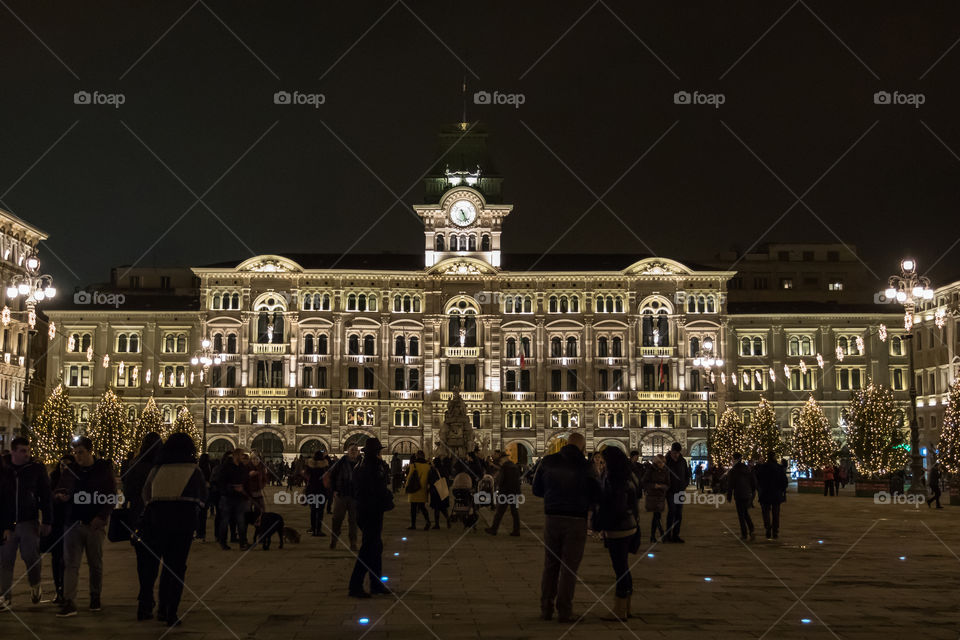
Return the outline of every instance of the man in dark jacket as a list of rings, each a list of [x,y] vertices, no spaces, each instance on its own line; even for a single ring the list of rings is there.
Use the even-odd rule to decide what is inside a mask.
[[[380,458],[383,447],[378,438],[368,438],[363,447],[363,458],[356,468],[354,478],[357,500],[358,525],[362,533],[362,541],[350,579],[348,593],[349,597],[368,598],[373,594],[383,594],[391,592],[381,581],[382,575],[382,554],[383,548],[382,537],[384,513],[394,508],[393,493],[388,487],[390,479],[390,467]],[[369,592],[364,590],[364,578],[369,575]]]
[[[743,462],[741,453],[734,453],[733,458],[733,466],[728,473],[727,501],[732,499],[735,501],[741,532],[742,540],[754,540],[754,525],[748,511],[752,506],[753,497],[757,487],[756,479],[754,475]]]
[[[327,473],[330,477],[330,486],[333,492],[333,513],[331,538],[329,548],[335,550],[345,516],[349,517],[348,524],[348,532],[351,551],[357,551],[357,519],[356,490],[354,478],[354,473],[360,451],[355,443],[347,448],[346,455],[337,460]]]
[[[500,524],[507,508],[510,508],[513,523],[513,527],[510,536],[520,536],[520,524],[518,506],[521,500],[521,473],[519,468],[506,453],[501,453],[498,463],[500,467],[496,479],[497,492],[495,497],[496,509],[492,525],[484,531],[491,535],[496,535]]]
[[[534,479],[533,494],[544,499],[545,522],[544,529],[545,560],[541,584],[541,618],[551,620],[555,603],[560,623],[569,623],[576,619],[572,611],[572,604],[577,578],[577,571],[583,555],[586,538],[588,512],[599,499],[600,486],[592,465],[583,457],[586,444],[583,434],[571,433],[567,439],[568,444],[559,451],[542,459]]]
[[[929,472],[929,479],[928,486],[932,492],[931,496],[927,498],[926,502],[928,507],[928,509],[933,502],[936,502],[936,509],[942,509],[940,498],[942,493],[940,463],[935,463]]]
[[[222,511],[217,536],[221,549],[229,550],[227,543],[228,533],[234,525],[238,528],[240,548],[247,549],[246,527],[243,514],[249,509],[249,503],[244,488],[244,483],[248,477],[241,461],[245,450],[238,448],[233,451],[231,458],[225,460],[219,467],[217,476],[220,499],[219,511]]]
[[[31,590],[31,599],[34,604],[39,603],[42,597],[41,576],[40,538],[50,533],[52,520],[52,498],[48,475],[44,466],[31,458],[29,440],[17,436],[11,443],[10,465],[0,471],[6,476],[5,483],[8,495],[7,534],[0,549],[0,612],[11,605],[13,573],[18,548],[26,566]]]
[[[74,454],[76,462],[63,474],[54,496],[66,503],[64,544],[65,562],[64,585],[64,602],[57,617],[69,617],[77,615],[75,603],[78,586],[81,558],[85,553],[89,569],[90,611],[100,611],[103,570],[103,542],[108,519],[118,500],[114,471],[110,461],[95,458],[92,441],[86,437],[82,437],[74,442]]]
[[[756,479],[758,494],[758,500],[761,506],[766,536],[767,540],[776,539],[779,533],[781,504],[784,500],[788,484],[786,475],[773,452],[770,452],[766,462],[758,466],[756,470]]]
[[[679,442],[674,442],[669,453],[666,458],[666,465],[669,475],[669,485],[666,493],[667,513],[666,531],[664,541],[667,542],[682,543],[685,541],[679,536],[682,519],[682,514],[686,487],[690,484],[691,476],[689,465],[681,453],[682,447]]]

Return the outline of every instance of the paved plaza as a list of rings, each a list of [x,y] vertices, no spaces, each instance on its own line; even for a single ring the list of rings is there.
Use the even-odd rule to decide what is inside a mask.
[[[26,579],[19,580],[14,592],[15,612],[4,619],[2,638],[84,638],[111,639],[181,637],[212,639],[381,638],[642,638],[957,638],[960,631],[956,584],[960,563],[960,508],[933,509],[874,503],[872,499],[854,498],[849,486],[839,498],[790,494],[784,507],[781,539],[742,544],[733,505],[689,504],[685,510],[682,545],[657,545],[634,558],[634,610],[640,617],[625,624],[601,620],[609,611],[596,600],[611,603],[612,569],[600,541],[588,541],[574,611],[584,617],[574,626],[538,620],[539,577],[543,562],[541,500],[529,496],[521,511],[523,526],[520,538],[467,533],[461,528],[409,532],[405,498],[386,516],[384,570],[397,594],[359,601],[346,597],[346,582],[355,557],[347,550],[329,551],[329,538],[309,538],[281,549],[221,552],[214,543],[193,545],[181,612],[189,612],[182,627],[171,631],[155,621],[135,622],[136,574],[131,546],[107,543],[102,613],[86,612],[85,569],[81,572],[80,616],[57,620],[53,604],[30,605]],[[290,526],[305,530],[306,507],[275,506]],[[48,565],[44,566],[44,590],[53,592]],[[759,509],[752,510],[761,534]]]

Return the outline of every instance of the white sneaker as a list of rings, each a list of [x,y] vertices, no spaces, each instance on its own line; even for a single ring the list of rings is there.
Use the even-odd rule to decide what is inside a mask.
[[[33,604],[37,604],[41,602],[42,596],[42,589],[40,584],[31,587],[31,600]]]

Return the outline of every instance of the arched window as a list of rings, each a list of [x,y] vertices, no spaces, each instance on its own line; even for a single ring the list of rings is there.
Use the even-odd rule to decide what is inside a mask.
[[[326,355],[328,352],[328,338],[326,334],[318,334],[317,339],[317,345],[316,350],[318,355]]]
[[[402,308],[402,298],[400,294],[395,294],[393,301],[393,312],[400,312]]]
[[[687,297],[687,313],[696,313],[696,301],[695,297],[691,295]]]
[[[419,340],[416,336],[409,338],[409,356],[419,356]]]
[[[891,354],[896,356],[903,355],[903,350],[902,339],[898,336],[893,336],[891,339]]]
[[[598,357],[608,357],[608,339],[604,336],[600,336],[597,341],[597,353]]]
[[[566,357],[577,357],[577,340],[574,336],[569,336],[566,341],[566,349],[565,353]]]
[[[311,333],[304,336],[304,354],[313,354],[315,348],[314,337]]]
[[[706,305],[705,296],[701,295],[697,299],[697,309],[698,313],[704,313],[706,310]]]
[[[690,357],[698,357],[700,350],[700,341],[698,337],[692,337],[690,340]]]
[[[360,355],[360,347],[359,336],[354,334],[349,336],[348,341],[348,355]]]
[[[812,342],[810,338],[805,336],[801,339],[800,350],[801,355],[807,356],[812,355]]]
[[[563,343],[560,337],[553,337],[551,340],[551,357],[562,357],[563,353],[562,348]]]
[[[510,358],[516,358],[516,339],[511,337],[506,340],[505,357]]]
[[[406,355],[406,342],[404,336],[400,335],[395,338],[395,351],[394,355],[402,356]]]
[[[763,355],[763,340],[759,337],[753,337],[753,355]]]
[[[212,300],[212,308],[215,309],[220,309],[221,307],[221,297],[219,293],[215,293]]]
[[[529,337],[522,337],[520,341],[521,351],[525,358],[532,356],[531,346],[531,342]]]
[[[549,297],[548,312],[551,313],[557,313],[559,308],[558,303],[558,297],[554,295]]]
[[[119,334],[117,340],[117,347],[116,352],[127,352],[127,334]]]
[[[741,339],[741,348],[740,355],[747,356],[751,355],[751,342],[750,338],[745,337]]]
[[[237,334],[229,334],[227,337],[227,353],[233,354],[237,353]]]
[[[490,235],[484,234],[481,238],[481,251],[486,252],[491,251],[491,240]]]
[[[850,354],[848,342],[846,337],[841,336],[837,341],[838,348],[841,349],[844,354]]]
[[[794,356],[799,355],[800,351],[800,341],[798,337],[794,336],[789,339],[789,355]]]
[[[375,349],[375,343],[373,335],[365,335],[363,342],[363,355],[367,355],[371,356],[375,354],[374,347]]]
[[[707,297],[707,313],[716,313],[715,301],[715,297],[711,295]]]
[[[615,336],[612,341],[612,357],[622,357],[622,340],[619,336]]]
[[[444,251],[444,238],[442,234],[437,234],[435,238],[435,250],[440,252]]]

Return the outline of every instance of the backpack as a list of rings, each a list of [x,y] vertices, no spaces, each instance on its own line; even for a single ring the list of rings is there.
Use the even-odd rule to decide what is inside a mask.
[[[421,484],[420,475],[417,468],[414,464],[410,464],[410,475],[404,491],[408,494],[417,493],[421,488]]]

